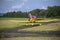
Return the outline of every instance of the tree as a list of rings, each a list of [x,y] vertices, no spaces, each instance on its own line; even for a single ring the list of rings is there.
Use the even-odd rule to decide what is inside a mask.
[[[50,17],[60,16],[60,6],[54,6],[52,7],[48,7],[47,12],[48,10],[48,12],[47,16]]]
[[[46,10],[44,9],[35,9],[28,12],[28,13],[26,12],[19,11],[15,12],[16,11],[12,12],[8,12],[3,15],[3,17],[16,17],[27,18],[28,16],[28,14],[31,13],[32,15],[36,15],[35,16],[40,18],[41,17],[45,17],[43,18],[50,17],[55,17],[60,16],[60,6],[49,6]]]
[[[40,13],[41,10],[39,9],[35,9],[33,10],[28,13],[32,13],[31,14],[36,16],[39,17]]]

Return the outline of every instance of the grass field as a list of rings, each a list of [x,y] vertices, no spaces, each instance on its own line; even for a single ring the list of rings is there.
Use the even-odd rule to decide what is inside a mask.
[[[60,40],[60,37],[17,37],[15,38],[1,38],[0,40]]]
[[[10,27],[16,27],[16,26],[19,26],[24,24],[26,24],[25,22],[29,22],[27,18],[0,18],[0,28],[5,28],[6,27],[6,28],[10,28]],[[49,22],[49,21],[54,21],[55,20],[47,19],[47,20],[39,20],[37,22]],[[24,22],[24,23],[23,22]],[[9,26],[9,27],[8,27]]]
[[[21,30],[17,30],[20,31],[31,31],[35,32],[40,31],[59,31],[60,29],[60,23],[52,23],[54,24],[43,25],[35,27],[23,29]]]
[[[25,19],[23,18],[0,18],[0,29],[9,28],[19,27],[20,26],[26,24],[18,21],[27,21],[26,17]]]
[[[0,29],[9,28],[19,27],[23,25],[28,24],[30,25],[32,23],[26,23],[29,22],[27,18],[0,18]],[[40,30],[49,30],[53,29],[53,30],[57,30],[58,27],[59,29],[60,24],[59,26],[60,23],[56,23],[56,25],[52,24],[54,25],[49,24],[51,25],[42,25],[36,28],[37,27],[33,28],[28,28],[27,30],[33,29]],[[45,19],[43,20],[39,20],[35,22],[45,22],[56,21],[58,19]],[[57,26],[56,29],[54,29],[55,27],[56,26]],[[47,27],[50,26],[51,26],[51,27]],[[23,30],[25,30],[24,28]],[[54,27],[52,27],[52,26],[53,26]],[[50,28],[51,29],[49,29],[49,28]]]
[[[26,18],[0,18],[0,29],[11,28],[19,27],[26,24],[28,22],[29,22],[28,19]],[[23,29],[21,30],[17,30],[20,31],[34,31],[32,32],[39,31],[60,31],[60,23],[53,23],[51,24],[43,25],[35,27]],[[0,40],[60,40],[60,37],[17,37],[15,38],[0,38]],[[60,19],[46,19],[42,20],[35,21],[38,22],[45,22],[56,21],[60,21]],[[31,23],[28,23],[28,25],[29,24]]]

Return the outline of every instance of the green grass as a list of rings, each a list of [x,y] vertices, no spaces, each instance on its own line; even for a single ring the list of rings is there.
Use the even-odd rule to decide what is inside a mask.
[[[60,23],[52,23],[54,24],[43,25],[35,27],[23,29],[21,30],[17,30],[20,31],[31,31],[35,32],[40,31],[59,31],[60,29]]]
[[[12,22],[9,20],[0,20],[0,29],[8,28],[12,28],[21,26],[22,25],[26,23],[13,22]]]
[[[0,29],[9,28],[19,27],[20,26],[26,24],[26,23],[22,23],[25,21],[28,22],[28,19],[26,18],[0,18]],[[35,27],[23,29],[21,30],[17,30],[20,31],[34,31],[32,32],[39,31],[56,31],[60,30],[60,23],[52,23],[54,24],[43,25]],[[60,37],[15,37],[13,38],[0,38],[0,40],[60,40]],[[38,20],[38,22],[44,22],[56,21],[56,19],[46,19],[42,20]],[[60,20],[60,19],[58,20],[59,22]],[[28,23],[28,24],[32,24],[30,23]],[[22,20],[23,22],[21,22]],[[49,21],[47,21],[47,20],[48,20]]]
[[[0,18],[0,29],[9,28],[19,27],[20,26],[26,24],[21,22],[22,21],[28,21],[27,18]],[[20,21],[20,22],[19,23],[19,21]]]
[[[29,22],[27,18],[0,18],[1,19],[0,22],[0,29],[9,28],[20,27],[22,25],[28,24],[24,22]],[[44,31],[51,30],[60,30],[60,29],[57,29],[60,28],[59,26],[60,26],[59,24],[60,24],[60,23],[58,23],[56,24],[43,25],[35,27],[23,29],[22,30],[35,31],[42,31],[46,30]],[[45,19],[43,20],[39,20],[36,22],[46,22],[55,21],[59,19]],[[30,25],[32,23],[27,23]],[[18,31],[20,31],[19,29]],[[57,26],[57,27],[56,28],[56,26]]]
[[[15,38],[0,38],[0,40],[60,40],[60,37],[17,37]]]
[[[24,20],[22,21],[29,19],[27,18],[0,18],[0,20]]]

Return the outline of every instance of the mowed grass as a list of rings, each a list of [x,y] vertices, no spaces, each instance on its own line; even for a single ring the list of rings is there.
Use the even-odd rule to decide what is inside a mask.
[[[17,30],[20,31],[30,31],[35,32],[46,31],[60,31],[60,23],[53,23],[49,24],[43,25],[41,23],[41,26],[34,27],[30,28],[23,29],[21,30]]]
[[[0,18],[0,20],[27,20],[27,18]]]
[[[30,22],[28,21],[28,18],[0,18],[0,29],[4,29],[4,28],[14,28],[14,27],[20,27],[20,26],[27,24],[27,22]],[[43,25],[43,26],[39,26],[39,27],[38,26],[34,28],[32,27],[32,28],[28,28],[26,30],[31,30],[31,29],[40,30],[41,31],[46,29],[46,30],[49,29],[49,30],[52,29],[51,27],[50,29],[48,28],[49,27],[49,25]],[[50,21],[56,21],[57,19],[44,19],[44,20],[39,20],[35,22],[50,22]],[[31,23],[28,23],[29,26]],[[25,29],[23,29],[24,31]],[[56,27],[59,28],[59,27]],[[53,28],[55,28],[53,27]],[[33,31],[35,31],[33,30]],[[57,25],[58,26],[58,25]],[[59,25],[60,26],[60,25]]]
[[[27,19],[25,18],[0,18],[0,29],[8,28],[12,28],[21,26],[25,24],[25,23],[19,21],[27,21]]]
[[[26,18],[0,18],[0,29],[8,28],[12,28],[19,27],[22,25],[23,25],[27,24],[24,22],[29,22],[28,19]],[[31,31],[35,32],[40,31],[60,31],[60,23],[53,23],[51,24],[43,25],[35,27],[28,28],[20,30],[17,31]],[[60,37],[14,37],[12,38],[0,38],[0,40],[60,40]],[[56,21],[58,19],[46,19],[42,20],[38,20],[37,22],[45,22]],[[60,21],[59,19],[58,21]],[[29,24],[31,23],[27,23]]]
[[[0,20],[0,29],[9,28],[19,27],[19,26],[23,25],[23,23],[11,22],[8,20]]]
[[[1,38],[0,40],[60,40],[60,37],[17,37],[15,38]]]

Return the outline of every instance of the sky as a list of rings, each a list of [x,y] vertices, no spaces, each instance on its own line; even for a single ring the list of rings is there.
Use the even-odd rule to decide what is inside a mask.
[[[48,6],[56,6],[54,5],[59,6],[60,6],[59,2],[60,4],[60,0],[0,0],[0,13],[3,13],[17,11],[15,12],[19,11],[26,12],[30,11],[34,9],[47,9]]]

